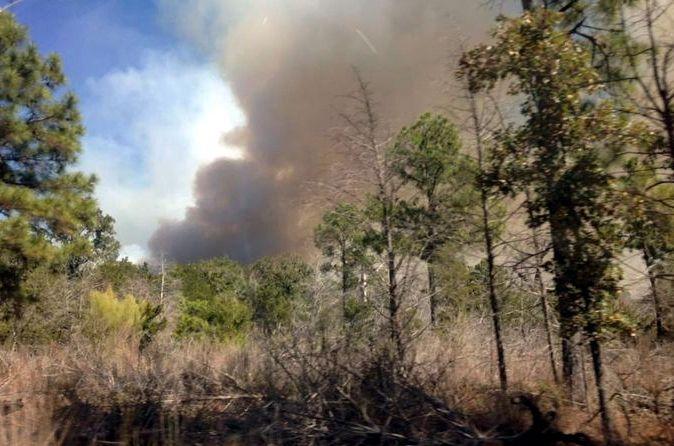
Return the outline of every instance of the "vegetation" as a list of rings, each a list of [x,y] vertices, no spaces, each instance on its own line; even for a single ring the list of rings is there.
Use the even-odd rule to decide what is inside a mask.
[[[57,56],[42,57],[10,14],[0,11],[0,325],[0,439],[6,444],[499,444],[506,445],[673,444],[674,352],[673,180],[671,46],[652,33],[639,40],[631,14],[650,32],[664,10],[655,0],[607,1],[522,1],[522,16],[500,18],[489,42],[463,53],[455,76],[465,95],[453,116],[427,113],[392,135],[379,119],[375,90],[356,72],[356,93],[347,97],[337,140],[345,150],[345,177],[334,205],[326,207],[312,234],[317,252],[268,256],[246,265],[224,257],[187,264],[136,264],[120,258],[112,217],[102,214],[93,197],[95,179],[73,171],[83,131],[74,97],[61,91],[64,82]],[[638,287],[623,278],[642,268],[647,287]],[[519,104],[517,112],[505,112],[503,104]]]
[[[58,56],[42,58],[35,47],[28,41],[26,30],[17,24],[9,14],[1,13],[0,18],[0,139],[0,282],[3,304],[12,304],[17,315],[21,312],[23,302],[31,297],[25,285],[27,274],[41,265],[56,265],[66,263],[71,256],[84,256],[94,248],[82,232],[95,226],[98,219],[96,205],[92,195],[95,179],[79,173],[68,172],[67,168],[75,162],[80,151],[80,139],[83,133],[75,96],[59,91],[65,82]]]

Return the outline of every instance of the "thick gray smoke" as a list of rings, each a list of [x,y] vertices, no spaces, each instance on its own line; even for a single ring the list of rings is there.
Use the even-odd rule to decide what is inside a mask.
[[[163,223],[153,235],[150,246],[155,254],[161,251],[174,260],[182,262],[223,255],[244,261],[283,251],[303,249],[311,238],[306,209],[301,206],[306,194],[317,193],[306,186],[312,181],[324,179],[336,155],[334,145],[327,136],[330,128],[334,127],[336,97],[354,90],[352,67],[356,66],[372,86],[381,116],[397,126],[410,121],[422,112],[449,103],[452,68],[461,43],[483,37],[496,11],[486,9],[480,0],[199,0],[162,0],[161,7],[171,25],[218,58],[224,79],[231,87],[247,119],[247,126],[224,137],[246,148],[246,161],[220,160],[202,169],[194,181],[195,207],[188,209],[184,220]]]

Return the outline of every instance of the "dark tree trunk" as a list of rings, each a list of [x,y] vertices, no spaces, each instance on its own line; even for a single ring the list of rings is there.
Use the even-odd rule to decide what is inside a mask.
[[[393,243],[392,227],[388,205],[384,204],[384,214],[382,219],[384,235],[386,240],[388,285],[388,304],[390,324],[390,335],[398,354],[398,360],[404,360],[404,348],[402,338],[401,328],[398,314],[400,305],[397,286],[396,267],[396,258]]]
[[[433,263],[429,261],[427,264],[428,280],[428,287],[430,306],[430,317],[431,323],[434,327],[437,322],[437,289],[435,276],[435,272]]]
[[[534,279],[538,288],[540,299],[541,310],[544,318],[544,327],[546,334],[551,369],[555,383],[559,383],[559,379],[556,362],[554,345],[549,313],[548,297],[542,275],[541,270],[542,266],[542,249],[538,237],[537,228],[532,228],[532,238],[534,249],[536,254],[535,259],[535,275]],[[526,196],[529,219],[533,220],[533,213],[529,205],[531,197],[529,189],[526,189]]]
[[[665,108],[666,107],[662,114],[662,118],[665,129],[668,148],[672,166],[674,166],[674,116],[671,109],[666,104]]]
[[[489,298],[492,314],[492,319],[494,331],[498,362],[500,387],[503,392],[507,392],[507,374],[505,354],[502,338],[500,311],[500,307],[495,288],[495,267],[492,236],[489,221],[488,198],[486,192],[483,188],[482,195],[482,204],[483,224],[485,240],[485,246],[487,257],[488,287]]]
[[[601,351],[601,345],[595,334],[591,338],[589,344],[592,360],[599,407],[604,438],[607,444],[615,444],[614,433],[611,425],[611,421],[605,389]],[[596,332],[596,329],[592,329],[588,332]]]
[[[348,281],[348,275],[349,273],[347,269],[346,250],[345,246],[341,246],[341,272],[342,302],[342,306],[343,320],[346,321],[347,314],[347,303]]]
[[[569,398],[573,399],[574,393],[574,379],[576,367],[576,335],[579,331],[575,318],[577,311],[575,299],[568,293],[571,286],[567,283],[568,279],[564,272],[565,265],[573,262],[572,255],[568,250],[568,242],[563,235],[565,231],[563,225],[558,222],[560,210],[548,201],[547,207],[553,254],[555,289],[557,297],[557,310],[560,324],[559,335],[561,343],[562,378]],[[548,190],[554,190],[553,186],[548,186]]]
[[[502,339],[500,306],[495,287],[495,262],[494,249],[490,224],[489,202],[488,191],[485,185],[480,184],[481,198],[482,222],[482,229],[484,237],[486,256],[487,256],[488,290],[497,355],[500,387],[502,392],[506,392],[508,387],[506,362],[504,346]],[[482,172],[484,168],[483,163],[482,129],[474,97],[470,95],[471,115],[475,134],[478,159],[478,168]]]
[[[560,333],[561,349],[562,371],[562,379],[568,395],[571,398],[573,398],[574,392],[574,382],[577,366],[577,347],[575,337],[576,330],[575,325],[570,323],[569,317],[564,315],[564,311],[560,307]]]

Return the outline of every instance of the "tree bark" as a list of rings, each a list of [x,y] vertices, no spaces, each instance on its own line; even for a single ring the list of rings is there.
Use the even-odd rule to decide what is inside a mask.
[[[544,318],[544,326],[548,347],[549,357],[551,369],[555,383],[559,383],[559,379],[556,362],[554,345],[553,341],[552,332],[549,314],[548,298],[541,271],[541,245],[538,238],[538,234],[535,228],[532,231],[532,238],[534,249],[536,254],[535,259],[535,274],[534,279],[538,288],[540,299],[541,310]],[[527,188],[526,193],[527,204],[530,202],[530,192]],[[533,214],[529,206],[527,205],[528,214],[531,221]]]
[[[342,308],[343,320],[346,321],[347,314],[347,302],[348,280],[348,275],[346,255],[346,248],[343,244],[341,247],[340,259],[341,263],[341,285],[342,291],[341,295],[342,301]]]
[[[572,254],[568,252],[568,242],[564,237],[564,227],[558,221],[560,211],[549,201],[546,206],[549,217],[549,227],[553,253],[555,289],[557,297],[557,309],[560,324],[559,335],[561,343],[562,378],[569,398],[573,400],[574,392],[574,379],[576,367],[576,336],[580,329],[575,320],[578,310],[574,306],[578,304],[569,293],[569,285],[562,269],[566,265],[573,261]],[[548,190],[554,189],[549,185]]]
[[[389,208],[390,201],[387,197],[383,197],[383,210],[382,227],[386,241],[386,259],[388,282],[388,301],[390,331],[390,335],[397,351],[399,360],[404,360],[404,349],[398,312],[400,305],[398,297],[396,270],[396,257],[393,242],[392,226]]]
[[[657,288],[657,279],[653,268],[655,265],[655,261],[649,253],[648,248],[644,246],[642,250],[643,257],[647,268],[647,273],[649,280],[654,307],[656,331],[656,337],[659,341],[664,338],[666,334],[663,321],[663,312],[659,294]]]
[[[508,386],[505,352],[502,338],[500,306],[495,287],[495,259],[492,235],[490,224],[489,202],[488,191],[484,185],[480,185],[482,218],[482,229],[484,237],[486,256],[487,256],[488,290],[497,355],[500,387],[502,392],[506,393]],[[474,97],[471,93],[470,98],[471,112],[476,141],[476,146],[478,158],[478,167],[481,173],[483,170],[483,161],[482,132]]]
[[[602,359],[601,352],[601,344],[594,334],[591,338],[589,344],[592,360],[596,387],[602,426],[602,430],[606,444],[610,445],[615,444],[614,432],[612,428],[604,380]],[[596,329],[589,330],[589,333],[596,332]]]
[[[489,220],[488,199],[486,192],[483,187],[482,196],[482,204],[483,226],[487,259],[488,285],[489,298],[492,315],[492,320],[494,331],[498,362],[500,387],[503,392],[507,392],[507,374],[505,354],[502,338],[500,314],[500,307],[495,288],[494,255],[493,250],[493,244],[491,230],[489,226]]]
[[[542,313],[544,320],[544,326],[548,348],[550,364],[551,369],[555,383],[559,383],[559,378],[557,369],[554,344],[553,339],[549,313],[549,305],[545,288],[539,266],[536,266],[535,279],[538,285],[540,296],[540,304]]]
[[[562,371],[562,378],[569,397],[573,400],[574,384],[574,377],[575,379],[577,357],[576,353],[577,349],[575,335],[577,331],[575,325],[570,322],[570,318],[566,313],[564,309],[564,304],[558,304],[558,311],[560,315],[560,331],[561,349]],[[559,296],[559,300],[563,300],[563,296]]]
[[[430,260],[427,264],[428,282],[428,286],[430,309],[430,315],[431,325],[435,326],[437,323],[437,288],[435,276],[435,272],[433,263]]]

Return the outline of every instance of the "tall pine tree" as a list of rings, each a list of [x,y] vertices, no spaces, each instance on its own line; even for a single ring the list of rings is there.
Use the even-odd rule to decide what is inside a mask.
[[[97,213],[96,203],[92,196],[96,178],[68,170],[76,161],[81,149],[80,141],[83,131],[75,97],[71,94],[62,92],[65,81],[59,58],[54,55],[43,58],[28,38],[26,29],[18,24],[8,12],[0,12],[0,298],[3,304],[11,304],[15,311],[19,311],[26,296],[23,284],[26,274],[38,265],[64,263],[72,256],[88,252],[91,248],[90,242],[82,234],[84,229],[95,225]]]

